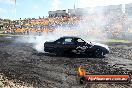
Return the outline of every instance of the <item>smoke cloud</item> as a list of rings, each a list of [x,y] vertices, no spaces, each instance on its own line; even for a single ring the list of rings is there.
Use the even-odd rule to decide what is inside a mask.
[[[88,7],[92,7],[99,6],[103,6],[114,5],[125,4],[132,3],[132,0],[117,0],[119,1],[111,0],[82,0],[84,1],[80,0],[75,0],[78,1],[78,7],[83,7],[81,8]]]
[[[47,41],[52,41],[57,39],[62,36],[78,36],[82,38],[86,41],[92,41],[96,42],[102,40],[100,41],[104,40],[109,39],[109,35],[110,36],[116,37],[119,34],[112,36],[114,35],[110,35],[111,33],[109,30],[117,32],[123,29],[122,25],[122,14],[120,15],[116,14],[116,15],[111,14],[109,15],[105,15],[105,7],[99,7],[101,6],[95,7],[97,5],[93,5],[93,7],[92,6],[89,8],[84,8],[83,11],[85,12],[77,13],[82,15],[82,16],[79,21],[79,22],[74,23],[77,25],[70,27],[72,26],[65,26],[67,27],[62,26],[56,27],[53,32],[43,33],[39,36],[37,34],[37,36],[32,34],[30,35],[26,38],[18,39],[24,41],[22,42],[31,43],[33,44],[33,48],[39,52],[44,52],[44,43]],[[54,10],[60,9],[61,2],[59,1],[61,0],[53,0],[52,8],[54,8]],[[81,1],[80,5],[84,3],[85,3],[85,7],[88,7],[87,3],[90,3],[86,0],[82,1],[82,0]],[[95,4],[94,2],[93,4]]]
[[[59,37],[66,36],[77,36],[82,38],[86,41],[94,41],[101,40],[105,38],[103,34],[102,35],[103,31],[103,25],[105,24],[104,20],[103,22],[100,16],[102,15],[101,11],[102,12],[101,10],[99,13],[98,11],[98,17],[96,18],[93,16],[92,16],[89,18],[83,14],[82,18],[76,25],[71,27],[72,26],[63,27],[65,26],[60,26],[55,28],[53,32],[43,33],[42,34],[38,36],[38,35],[31,34],[26,37],[23,37],[20,39],[19,40],[26,43],[30,43],[34,46],[32,47],[39,52],[44,52],[44,43],[47,41],[53,41],[59,38]],[[91,14],[94,12],[92,11],[93,12],[89,14]]]

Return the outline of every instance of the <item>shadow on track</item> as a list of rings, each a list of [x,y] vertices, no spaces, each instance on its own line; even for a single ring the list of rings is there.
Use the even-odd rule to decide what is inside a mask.
[[[56,57],[60,57],[73,58],[98,58],[92,55],[80,54],[67,54],[61,55],[57,55],[53,53],[44,53],[36,52],[34,53],[33,54],[33,55],[42,56]],[[99,57],[101,58],[105,58],[105,56],[103,57]]]

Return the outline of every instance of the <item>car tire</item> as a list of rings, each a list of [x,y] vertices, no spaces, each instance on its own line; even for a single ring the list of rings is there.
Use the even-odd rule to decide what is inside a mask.
[[[96,49],[94,53],[95,57],[99,58],[103,58],[104,57],[104,53],[101,49],[97,48],[99,49]]]

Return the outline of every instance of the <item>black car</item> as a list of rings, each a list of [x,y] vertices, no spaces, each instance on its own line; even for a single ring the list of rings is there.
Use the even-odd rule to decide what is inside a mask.
[[[90,42],[88,43],[86,42],[82,39],[78,37],[71,37],[67,36],[69,37],[62,37],[56,40],[57,41],[49,42],[45,42],[44,45],[44,50],[45,52],[54,53],[58,55],[69,54],[73,54],[71,53],[78,54],[93,55],[93,56],[98,57],[103,57],[104,55],[109,53],[109,49],[106,45],[100,44],[96,44],[95,42],[95,44]]]

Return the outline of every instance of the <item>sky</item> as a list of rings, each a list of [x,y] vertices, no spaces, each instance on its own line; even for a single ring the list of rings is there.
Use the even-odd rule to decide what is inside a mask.
[[[132,3],[132,0],[16,0],[16,6],[15,4],[15,0],[0,0],[0,18],[9,19],[16,19],[23,18],[21,19],[28,18],[38,18],[39,16],[41,17],[45,16],[44,17],[48,16],[48,11],[66,9],[66,10],[69,9],[73,9],[74,7],[74,2],[76,7],[77,8],[92,7],[99,6],[116,5],[121,4],[125,4]]]

